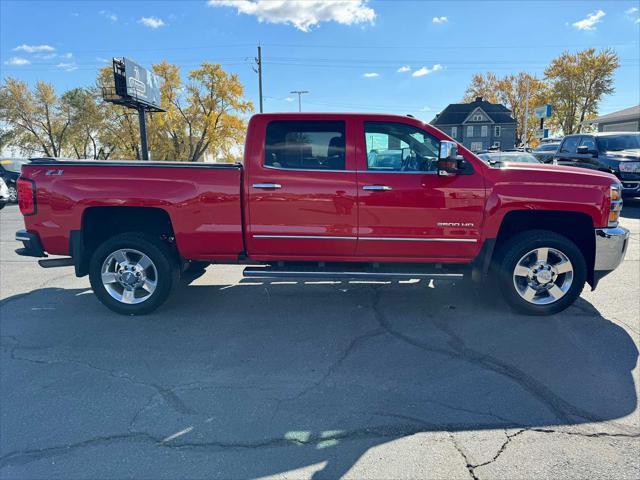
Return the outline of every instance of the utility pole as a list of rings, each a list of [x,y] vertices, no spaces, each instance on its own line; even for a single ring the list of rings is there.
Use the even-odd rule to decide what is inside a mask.
[[[257,48],[258,56],[256,59],[258,69],[259,89],[259,109],[260,113],[263,113],[263,103],[262,80],[262,64],[261,47],[259,44]]]
[[[524,128],[523,134],[524,136],[524,148],[526,149],[528,145],[528,127],[529,105],[529,100],[530,82],[527,76],[526,85],[525,109]]]
[[[298,100],[299,112],[301,112],[301,97],[303,94],[307,94],[311,92],[307,91],[303,91],[299,90],[297,91],[291,91],[290,93],[299,95],[298,96]]]

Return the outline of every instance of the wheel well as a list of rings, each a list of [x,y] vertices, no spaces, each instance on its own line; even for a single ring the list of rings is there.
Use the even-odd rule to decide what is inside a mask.
[[[80,236],[72,236],[72,241],[80,244],[71,248],[76,264],[76,275],[81,276],[87,274],[89,261],[93,252],[102,242],[115,235],[127,232],[142,232],[156,235],[169,241],[173,241],[174,233],[170,217],[164,209],[150,207],[90,207],[84,211]]]
[[[500,247],[509,238],[515,234],[528,230],[548,230],[563,235],[575,243],[583,253],[587,266],[587,278],[590,284],[593,280],[593,273],[595,254],[595,242],[594,227],[591,217],[583,213],[558,211],[515,211],[507,213],[503,220],[496,241],[496,255],[500,256]]]

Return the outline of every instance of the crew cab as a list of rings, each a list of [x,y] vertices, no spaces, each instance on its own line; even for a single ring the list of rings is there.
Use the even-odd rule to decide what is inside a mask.
[[[84,161],[47,158],[33,159],[23,167],[18,184],[19,205],[27,227],[15,235],[24,245],[16,253],[40,258],[42,267],[73,265],[78,276],[88,275],[96,297],[109,308],[121,314],[145,314],[162,305],[184,270],[205,263],[241,263],[246,277],[361,278],[429,278],[450,280],[467,276],[479,283],[494,274],[509,304],[526,314],[554,314],[572,305],[587,281],[594,289],[601,278],[618,266],[625,254],[629,232],[617,224],[622,205],[620,180],[608,173],[577,168],[528,163],[486,163],[439,130],[412,117],[372,114],[286,114],[257,114],[249,121],[243,164],[222,164],[128,161]]]
[[[622,192],[624,196],[640,196],[640,133],[628,132],[600,132],[596,133],[568,135],[563,140],[554,156],[553,162],[559,165],[567,165],[609,172],[615,175],[621,180],[623,188]]]

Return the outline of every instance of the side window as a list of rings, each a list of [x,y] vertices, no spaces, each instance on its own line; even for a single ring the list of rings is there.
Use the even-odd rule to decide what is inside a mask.
[[[496,137],[500,137],[501,135],[501,126],[495,126],[494,129],[494,136]]]
[[[474,135],[474,127],[472,125],[467,127],[467,137],[473,137]]]
[[[586,137],[582,137],[582,139],[579,145],[580,146],[587,146],[590,151],[594,151],[597,150],[594,138],[590,136],[584,136]]]
[[[481,127],[481,135],[482,137],[486,137],[488,134],[488,126],[484,125],[482,126]]]
[[[457,137],[457,126],[455,126],[451,128],[451,137],[453,138]]]
[[[273,121],[268,124],[266,130],[265,155],[264,166],[286,169],[339,170],[345,170],[345,123],[341,121]]]
[[[560,150],[561,153],[576,153],[579,137],[567,137],[562,144],[562,146]]]
[[[426,132],[407,124],[390,122],[365,122],[365,138],[367,154],[367,169],[373,171],[404,172],[436,172],[440,145],[440,141]]]

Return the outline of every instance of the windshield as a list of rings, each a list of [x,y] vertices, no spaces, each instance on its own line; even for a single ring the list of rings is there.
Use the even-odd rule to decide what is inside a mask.
[[[623,134],[619,135],[610,135],[597,137],[598,149],[601,151],[619,151],[629,149],[636,149],[640,148],[640,134]]]
[[[21,166],[29,161],[26,159],[1,159],[0,164],[4,169],[13,172],[21,173]]]
[[[487,153],[478,155],[478,157],[487,163],[492,164],[508,162],[533,163],[540,163],[534,156],[526,152],[497,152],[495,153]]]
[[[535,151],[556,151],[558,148],[559,144],[542,144],[535,149]]]

